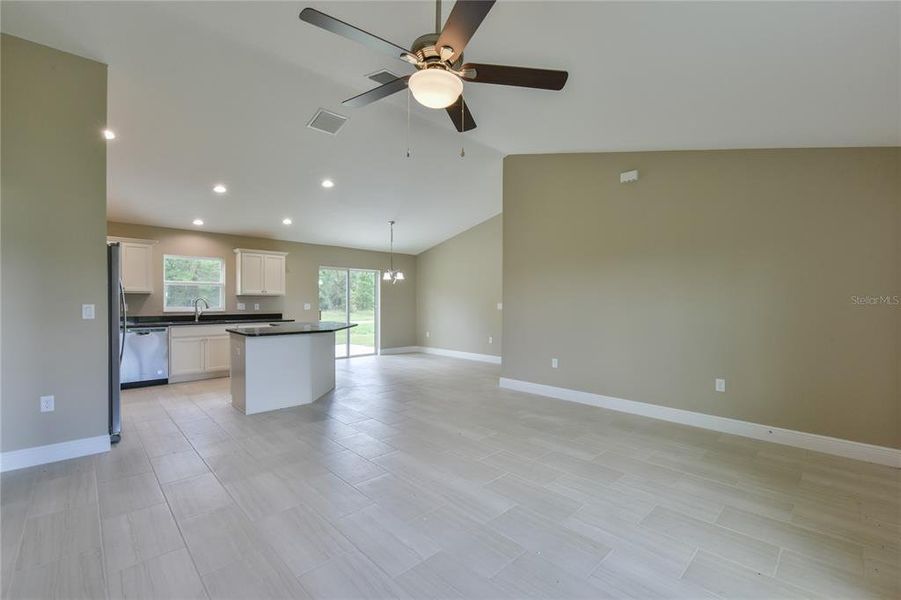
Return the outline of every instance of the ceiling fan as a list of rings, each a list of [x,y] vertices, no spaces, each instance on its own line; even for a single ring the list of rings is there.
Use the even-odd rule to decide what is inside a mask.
[[[435,29],[437,33],[427,33],[414,40],[409,50],[381,38],[312,8],[304,8],[298,16],[301,20],[360,43],[375,51],[403,60],[417,68],[413,74],[399,77],[380,86],[346,100],[342,103],[353,108],[364,106],[403,90],[408,87],[417,101],[427,107],[446,110],[458,132],[473,130],[477,126],[462,95],[464,82],[497,84],[551,90],[561,90],[567,81],[568,73],[564,71],[475,63],[463,63],[463,50],[494,4],[496,0],[457,0],[443,28],[441,28],[441,0],[437,0]]]

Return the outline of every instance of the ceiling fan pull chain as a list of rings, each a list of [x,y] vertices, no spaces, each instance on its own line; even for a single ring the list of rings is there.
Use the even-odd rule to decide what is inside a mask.
[[[406,143],[406,158],[411,158],[410,137],[410,97],[411,93],[409,87],[407,89],[407,120]]]
[[[460,133],[463,137],[465,130],[465,102],[462,93],[460,97],[461,105],[461,126]],[[463,158],[465,157],[465,138],[461,137],[461,148],[460,157]]]

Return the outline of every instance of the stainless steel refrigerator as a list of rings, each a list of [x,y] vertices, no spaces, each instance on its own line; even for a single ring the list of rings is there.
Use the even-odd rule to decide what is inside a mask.
[[[127,328],[124,289],[120,276],[121,247],[119,243],[108,243],[107,247],[108,289],[108,355],[109,431],[112,443],[116,443],[120,440],[121,432],[120,394],[121,387],[120,378],[120,368],[124,347],[124,339]]]

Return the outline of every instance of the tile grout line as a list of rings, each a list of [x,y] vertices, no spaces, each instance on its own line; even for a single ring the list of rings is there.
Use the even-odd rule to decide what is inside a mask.
[[[18,537],[18,541],[15,548],[15,552],[11,566],[11,571],[9,584],[6,589],[4,596],[8,595],[12,589],[16,574],[18,570],[16,567],[24,541],[26,525],[27,524],[29,507],[33,501],[35,490],[32,488],[31,492],[27,501],[26,502],[25,516],[23,520],[22,530]],[[98,512],[99,510],[99,497],[98,499]]]
[[[169,504],[168,498],[164,493],[164,498],[166,498],[166,505],[171,517],[177,528],[186,552],[187,552],[191,560],[192,566],[196,574],[207,597],[208,598],[213,598],[207,586],[206,582],[197,565],[196,560],[184,534],[181,525],[175,516],[171,506]],[[207,511],[205,514],[213,511]]]
[[[104,589],[106,597],[109,598],[112,596],[111,589],[111,574],[107,566],[106,550],[104,541],[103,528],[103,519],[100,511],[99,482],[97,479],[96,466],[94,461],[92,461],[92,471],[98,492],[97,509],[97,513],[99,532],[101,551],[101,567],[104,580]]]

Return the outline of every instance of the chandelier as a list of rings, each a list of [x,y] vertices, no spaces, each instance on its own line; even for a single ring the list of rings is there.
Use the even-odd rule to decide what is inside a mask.
[[[389,261],[389,269],[384,272],[382,277],[383,281],[389,281],[394,284],[405,279],[404,274],[401,270],[395,270],[393,262],[393,245],[394,233],[393,233],[395,222],[396,221],[392,220],[389,223],[390,232]]]

